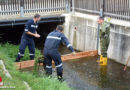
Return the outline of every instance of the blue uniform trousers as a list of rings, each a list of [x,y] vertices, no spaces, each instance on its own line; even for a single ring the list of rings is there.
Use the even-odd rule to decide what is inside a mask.
[[[33,60],[35,56],[35,44],[33,39],[32,38],[30,39],[31,38],[26,38],[22,37],[21,42],[19,49],[19,54],[18,52],[17,59],[15,60],[19,61],[24,55],[24,51],[25,53],[26,46],[28,46],[29,50],[30,55],[29,53],[30,57],[30,59]]]
[[[46,73],[50,75],[52,74],[52,59],[54,61],[57,71],[57,76],[58,76],[62,77],[63,69],[62,63],[61,56],[57,49],[52,49],[50,50],[46,48],[44,48],[44,54],[45,58],[44,62],[46,65]]]

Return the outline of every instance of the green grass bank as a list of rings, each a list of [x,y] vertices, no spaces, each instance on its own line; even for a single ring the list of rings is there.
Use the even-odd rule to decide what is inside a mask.
[[[65,82],[62,83],[60,82],[55,78],[51,78],[44,76],[38,76],[32,72],[33,73],[27,72],[20,72],[20,71],[16,69],[14,62],[18,52],[18,47],[20,46],[10,44],[8,43],[4,44],[0,44],[0,60],[3,60],[4,64],[5,64],[6,68],[9,72],[13,78],[14,79],[10,79],[5,76],[4,71],[2,71],[2,67],[0,65],[0,77],[1,75],[5,86],[13,86],[16,88],[12,90],[27,90],[27,89],[24,83],[22,82],[25,81],[29,84],[29,85],[31,88],[31,90],[71,90]],[[24,58],[21,60],[29,60],[29,54],[28,50],[26,50]],[[36,59],[41,56],[40,50],[37,50],[36,48]],[[3,90],[7,90],[5,89],[4,89]],[[3,89],[0,89],[1,90]]]

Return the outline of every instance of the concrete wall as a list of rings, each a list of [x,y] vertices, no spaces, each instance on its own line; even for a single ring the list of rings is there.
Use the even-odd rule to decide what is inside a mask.
[[[64,34],[65,32],[65,34],[69,39],[71,43],[74,47],[76,49],[81,51],[96,50],[96,42],[97,32],[96,28],[97,30],[97,25],[96,21],[90,18],[91,19],[87,19],[84,17],[80,17],[73,15],[65,15],[66,17],[65,30]]]
[[[120,63],[125,64],[126,64],[126,59],[127,61],[129,54],[130,56],[130,28],[128,27],[116,25],[113,25],[113,27],[111,27],[110,40],[110,42],[108,50],[108,57],[110,57],[110,58],[115,60]],[[129,65],[130,67],[130,63],[129,61]]]
[[[96,50],[97,34],[97,24],[98,16],[87,15],[87,14],[76,13],[74,14],[64,14],[65,18],[66,16],[65,29],[65,35],[67,36],[74,47],[75,49],[83,51],[94,50]],[[127,59],[130,54],[130,27],[129,22],[126,22],[112,19],[111,21],[112,27],[111,25],[110,42],[108,50],[108,57],[115,60],[116,61],[120,63],[125,64]],[[100,50],[99,52],[100,55]],[[129,65],[130,67],[130,62]],[[98,48],[100,49],[100,47]]]

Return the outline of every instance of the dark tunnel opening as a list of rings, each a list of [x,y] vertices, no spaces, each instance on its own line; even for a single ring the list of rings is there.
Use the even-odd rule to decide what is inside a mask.
[[[4,27],[0,27],[0,43],[8,43],[6,42],[17,45],[20,44],[21,37],[24,30],[25,25],[18,25],[20,26],[15,26],[11,27],[13,26]],[[42,49],[47,35],[56,28],[57,25],[62,24],[64,23],[59,22],[61,23],[57,22],[52,22],[50,23],[41,23],[40,22],[39,27],[37,31],[41,36],[41,37],[37,39],[35,37],[35,44],[36,48],[40,49],[41,50]]]

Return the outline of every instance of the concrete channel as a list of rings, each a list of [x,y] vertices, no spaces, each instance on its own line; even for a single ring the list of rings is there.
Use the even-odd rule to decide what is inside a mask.
[[[108,60],[108,64],[107,67],[101,67],[96,61],[99,57],[100,56],[91,57],[87,57],[82,59],[78,59],[64,62],[64,78],[66,82],[67,82],[69,86],[77,90],[129,90],[130,88],[130,68],[127,69],[127,71],[123,71],[124,64],[125,64],[129,54],[130,49],[129,44],[130,46],[130,33],[128,25],[124,26],[118,25],[111,22],[114,26],[115,27],[111,27],[111,41],[109,47],[108,53],[110,60]],[[81,14],[77,14],[73,15],[74,14],[68,15],[69,14],[63,16],[67,17],[66,18],[65,27],[65,34],[69,39],[70,41],[77,50],[84,51],[92,50],[96,49],[96,35],[97,23],[96,21],[98,17],[94,16],[89,16],[83,15],[80,18]],[[1,40],[2,42],[7,42],[15,44],[19,44],[21,35],[23,31],[24,26],[18,26],[16,27],[12,27],[10,30],[10,27],[5,27],[3,31],[1,29]],[[39,27],[40,27],[38,32],[40,33],[42,37],[38,41],[36,38],[36,47],[42,51],[45,38],[49,32],[55,29],[56,25],[60,24],[64,24],[62,23],[48,23],[44,24],[40,24]],[[61,46],[60,49],[59,49],[62,55],[70,53],[64,46]],[[32,72],[32,67],[22,70],[23,71]],[[39,71],[42,76],[44,74],[43,67],[42,68],[41,66]],[[54,72],[53,76],[55,77],[56,73]],[[77,31],[74,31],[74,30],[76,26]],[[17,35],[13,34],[17,32]],[[116,28],[119,26],[121,28]],[[13,38],[13,37],[17,37],[18,38]],[[122,30],[126,29],[125,30],[125,31]],[[6,36],[9,35],[8,37]],[[99,53],[100,55],[100,50]],[[129,65],[130,67],[130,62]],[[3,40],[4,37],[4,41]]]
[[[65,80],[70,87],[75,89],[78,90],[129,90],[130,88],[129,84],[130,82],[130,68],[127,69],[127,71],[123,71],[124,65],[117,63],[114,61],[110,59],[108,61],[108,66],[101,66],[95,61],[100,58],[98,57],[100,56],[96,56],[92,57],[88,57],[80,59],[73,60],[67,61],[63,63],[64,70],[64,74],[63,76]],[[62,46],[61,46],[59,50],[60,50],[61,54],[66,54],[71,52],[67,50],[66,47]],[[42,66],[41,66],[39,70],[39,75],[44,77],[45,73]],[[33,67],[29,67],[31,68],[22,69],[21,71],[27,72],[31,72],[33,69]],[[55,67],[53,70],[53,77],[56,77]]]

